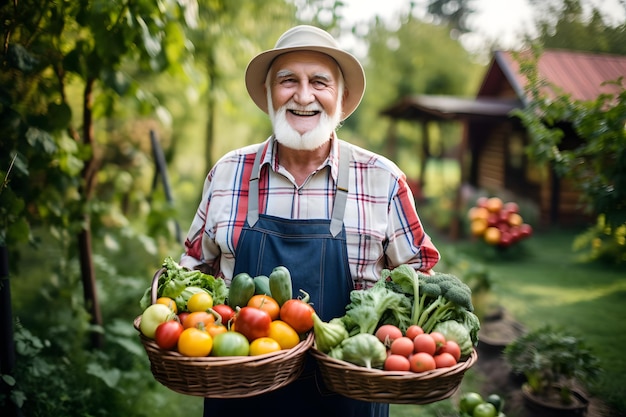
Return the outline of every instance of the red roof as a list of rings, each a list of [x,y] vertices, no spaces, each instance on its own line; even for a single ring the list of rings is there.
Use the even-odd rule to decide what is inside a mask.
[[[618,86],[603,83],[607,81],[614,81],[623,76],[626,83],[626,56],[612,55],[560,50],[544,50],[539,59],[538,66],[539,76],[549,83],[559,87],[564,93],[569,94],[576,100],[595,100],[600,93],[614,93],[618,91]],[[477,96],[493,96],[502,94],[502,76],[504,76],[519,99],[526,99],[524,89],[527,83],[526,79],[519,71],[519,63],[514,59],[512,51],[496,51],[492,61],[479,92]]]

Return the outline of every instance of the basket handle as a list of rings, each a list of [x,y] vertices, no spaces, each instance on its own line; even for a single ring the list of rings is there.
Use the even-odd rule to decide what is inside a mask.
[[[162,268],[158,270],[157,270],[153,277],[151,285],[151,304],[153,304],[156,302],[157,298],[158,282],[161,275],[166,272],[166,268]]]

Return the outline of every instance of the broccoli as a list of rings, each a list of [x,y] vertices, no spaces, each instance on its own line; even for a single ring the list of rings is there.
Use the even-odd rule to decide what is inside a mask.
[[[361,290],[353,290],[350,294],[351,303],[346,306],[346,315],[341,318],[350,335],[361,333],[373,334],[383,317],[394,317],[397,322],[405,325],[409,320],[411,309],[411,301],[404,294],[396,292],[391,289],[387,288],[386,280],[380,279],[372,288]]]
[[[474,309],[472,303],[470,288],[457,277],[449,274],[436,273],[433,275],[420,275],[420,286],[421,294],[418,305],[420,313],[417,319],[413,322],[420,326],[427,333],[431,331],[437,323],[451,319],[461,321],[465,321],[465,312],[472,313]]]

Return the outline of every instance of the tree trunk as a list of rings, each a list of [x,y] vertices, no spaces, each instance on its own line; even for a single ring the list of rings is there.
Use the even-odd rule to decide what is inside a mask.
[[[84,227],[77,235],[81,275],[83,286],[85,308],[90,314],[92,324],[101,327],[103,323],[96,290],[96,280],[93,262],[91,224],[90,213],[85,213],[83,223]],[[92,153],[90,159],[86,161],[82,174],[83,180],[83,196],[87,202],[91,200],[97,171],[97,163],[93,151],[95,144],[92,110],[93,102],[93,90],[96,78],[88,78],[85,87],[83,101],[83,142],[92,148]],[[103,338],[102,333],[93,331],[91,335],[91,347],[97,349],[101,348],[103,344]]]
[[[85,227],[77,236],[79,248],[79,256],[85,306],[86,310],[90,313],[91,319],[91,324],[101,326],[103,323],[96,290],[96,280],[94,267],[93,263],[90,222],[89,215],[85,215],[84,223]],[[98,349],[103,346],[103,336],[101,332],[93,331],[90,337],[92,348]]]
[[[215,114],[216,110],[215,95],[219,81],[214,54],[215,53],[213,48],[211,48],[208,53],[207,66],[207,74],[209,87],[207,93],[207,111],[206,130],[205,153],[205,159],[206,167],[205,172],[207,172],[211,169],[213,162],[213,147],[215,131]]]
[[[13,333],[13,321],[11,297],[9,271],[8,250],[6,246],[0,246],[0,374],[10,377],[15,376],[14,372],[16,363],[16,358]],[[5,400],[0,407],[0,415],[8,417],[17,417],[22,416],[21,410],[14,402],[9,399],[11,388],[5,381],[0,379],[0,396],[4,396]]]

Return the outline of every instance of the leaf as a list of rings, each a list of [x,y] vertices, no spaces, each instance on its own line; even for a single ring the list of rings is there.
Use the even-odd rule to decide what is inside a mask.
[[[68,104],[63,102],[59,104],[55,103],[50,103],[47,110],[48,114],[47,120],[48,122],[48,127],[52,130],[59,130],[67,128],[71,121],[72,115],[71,109]]]
[[[33,127],[29,127],[26,133],[26,138],[28,142],[31,146],[48,154],[52,154],[57,151],[57,147],[55,142],[51,135],[47,132],[43,130]]]
[[[30,72],[34,70],[39,61],[25,48],[19,44],[9,44],[7,52],[9,65],[20,70],[24,72]]]
[[[0,374],[2,381],[8,385],[9,386],[14,386],[16,382],[15,378],[13,376],[6,374]]]
[[[87,373],[92,375],[102,380],[108,387],[112,388],[116,388],[121,376],[121,372],[119,369],[115,368],[107,370],[102,367],[99,363],[91,363],[87,365]]]

